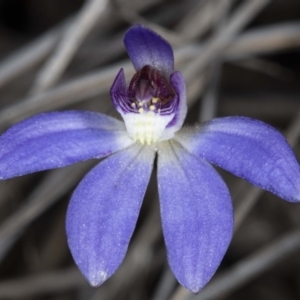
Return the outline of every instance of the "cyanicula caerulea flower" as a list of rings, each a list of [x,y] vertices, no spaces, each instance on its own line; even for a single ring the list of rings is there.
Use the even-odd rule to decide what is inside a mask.
[[[277,130],[259,121],[243,117],[230,117],[215,119],[196,127],[182,127],[187,112],[185,84],[182,75],[174,70],[173,52],[168,42],[147,28],[137,25],[127,30],[124,40],[125,46],[136,71],[128,86],[121,69],[111,88],[111,99],[125,123],[102,114],[84,111],[74,111],[43,113],[16,124],[0,137],[0,178],[4,179],[48,169],[57,168],[92,158],[108,157],[89,172],[75,190],[67,211],[66,228],[69,247],[76,263],[91,285],[99,286],[113,274],[122,262],[135,227],[142,202],[157,153],[158,185],[163,232],[170,266],[179,283],[194,292],[198,292],[212,277],[219,265],[231,240],[233,228],[233,216],[231,200],[227,187],[210,163],[225,169],[242,178],[291,202],[300,201],[300,172],[298,163],[286,140]]]

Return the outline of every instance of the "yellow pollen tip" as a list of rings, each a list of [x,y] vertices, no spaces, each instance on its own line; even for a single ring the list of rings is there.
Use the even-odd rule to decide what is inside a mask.
[[[131,103],[131,105],[134,109],[136,106],[136,104],[135,103]]]
[[[152,137],[151,136],[147,136],[147,140],[146,138],[147,145],[150,145],[152,142]]]
[[[155,106],[153,105],[152,105],[148,108],[153,111],[155,110]]]
[[[158,102],[159,100],[159,98],[157,98],[153,97],[152,99],[152,103],[154,103],[154,104]]]
[[[145,109],[141,108],[138,110],[141,115],[144,111],[144,110]]]
[[[145,138],[142,136],[141,135],[138,141],[143,145],[145,145]]]
[[[141,103],[140,101],[138,104],[139,107],[142,107],[143,105],[142,101]]]

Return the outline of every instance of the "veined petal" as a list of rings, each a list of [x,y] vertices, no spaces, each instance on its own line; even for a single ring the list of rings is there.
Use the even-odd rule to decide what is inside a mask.
[[[141,25],[136,25],[132,27],[125,33],[124,42],[126,48],[129,56],[134,66],[137,71],[148,65],[152,66],[164,72],[168,75],[172,73],[174,69],[174,58],[172,49],[169,43],[160,36],[151,30]]]
[[[87,159],[104,157],[114,152],[127,147],[133,143],[126,133],[124,123],[104,115],[98,113],[79,111],[67,111],[65,112],[59,112],[43,113],[23,121],[13,126],[0,137],[0,179],[5,179],[33,172],[49,169],[61,167]]]
[[[138,216],[140,208],[152,170],[154,157],[154,151],[149,147],[143,147],[138,145],[134,145],[109,157],[97,166],[84,178],[75,191],[73,195],[67,211],[66,228],[69,246],[75,261],[81,271],[88,280],[92,286],[99,286],[114,273],[121,263],[126,253]]]
[[[242,117],[226,117],[212,120],[195,130],[186,128],[178,132],[175,138],[187,149],[192,153],[207,160],[212,163],[223,168],[244,179],[289,201],[294,202],[300,201],[300,170],[299,165],[292,150],[283,136],[277,130],[266,124],[260,121]]]
[[[127,94],[127,90],[125,77],[123,68],[121,68],[115,79],[113,84],[110,90],[110,93],[112,101],[117,111],[121,114],[123,114],[127,109],[126,105],[130,106],[130,102],[128,97]]]
[[[177,142],[166,142],[159,148],[158,165],[158,184],[161,207],[162,226],[166,245],[169,264],[179,282],[188,289],[196,293],[200,291],[215,273],[226,251],[232,236],[233,226],[233,216],[231,200],[227,187],[216,171],[207,162],[195,157],[184,149]]]
[[[178,104],[176,109],[175,114],[172,120],[168,125],[167,128],[173,132],[175,132],[179,130],[182,126],[184,122],[187,113],[186,92],[186,87],[184,79],[181,73],[177,71],[173,73],[172,73],[170,77],[170,83],[176,92],[178,99]]]

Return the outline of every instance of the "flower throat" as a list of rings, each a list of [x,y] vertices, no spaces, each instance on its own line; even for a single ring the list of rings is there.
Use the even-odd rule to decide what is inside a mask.
[[[128,92],[128,97],[131,102],[131,107],[137,112],[141,113],[149,111],[152,111],[159,114],[164,114],[164,112],[169,105],[169,102],[173,100],[176,93],[170,84],[167,78],[157,69],[148,65],[146,65],[133,76],[129,85]]]

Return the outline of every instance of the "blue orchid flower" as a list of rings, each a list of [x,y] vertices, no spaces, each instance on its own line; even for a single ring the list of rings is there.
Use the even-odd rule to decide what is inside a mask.
[[[174,70],[173,52],[168,42],[152,31],[138,24],[130,28],[125,34],[124,43],[136,72],[127,87],[123,70],[119,72],[111,88],[111,99],[125,123],[102,114],[84,111],[72,111],[43,113],[16,124],[0,137],[0,178],[5,179],[43,170],[61,167],[92,158],[108,157],[89,172],[75,190],[67,211],[66,228],[68,243],[76,264],[92,286],[99,286],[113,274],[122,262],[135,227],[142,202],[153,167],[155,156],[158,155],[157,172],[162,224],[168,259],[171,269],[180,283],[193,292],[201,290],[216,271],[229,245],[233,230],[233,213],[230,195],[224,182],[210,163],[225,169],[242,178],[291,202],[298,202],[300,198],[300,171],[298,163],[287,141],[277,130],[259,121],[243,117],[231,117],[215,119],[196,127],[182,127],[187,111],[185,85],[182,75]]]

